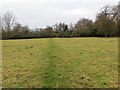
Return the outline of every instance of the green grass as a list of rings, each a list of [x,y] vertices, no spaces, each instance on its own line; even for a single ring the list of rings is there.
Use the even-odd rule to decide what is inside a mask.
[[[16,40],[3,40],[3,62],[3,68],[2,66],[3,72],[3,87],[6,88],[59,88],[113,88],[118,87],[118,39],[116,38],[45,38],[43,39],[32,39],[24,40],[26,39]]]

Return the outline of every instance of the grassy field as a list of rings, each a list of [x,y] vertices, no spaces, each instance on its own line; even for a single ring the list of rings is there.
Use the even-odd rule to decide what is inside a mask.
[[[111,88],[118,87],[118,39],[116,38],[44,38],[42,39],[32,39],[24,40],[26,39],[16,40],[4,40],[2,41],[3,45],[3,57],[2,55],[3,61],[2,60],[3,65],[3,86],[4,88],[8,88],[12,87],[13,88],[46,88]]]

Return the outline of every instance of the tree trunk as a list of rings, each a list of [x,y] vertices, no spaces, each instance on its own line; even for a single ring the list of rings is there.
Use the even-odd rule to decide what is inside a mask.
[[[107,35],[105,31],[105,33],[105,38]]]

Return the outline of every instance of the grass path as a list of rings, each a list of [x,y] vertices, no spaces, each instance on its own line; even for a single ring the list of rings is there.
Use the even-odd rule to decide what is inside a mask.
[[[43,77],[44,86],[42,87],[48,88],[56,86],[58,77],[57,78],[56,72],[56,68],[57,70],[56,65],[57,60],[56,55],[56,49],[58,52],[60,48],[56,46],[55,41],[54,43],[53,39],[49,39],[47,43],[48,43],[48,45],[46,48],[45,56],[46,54],[45,58],[48,59],[47,62],[47,64],[44,70],[44,77],[43,75],[44,79]]]
[[[67,58],[60,57],[66,54],[64,50],[60,47],[58,41],[57,43],[55,39],[48,39],[48,45],[45,51],[45,56],[46,54],[45,58],[48,59],[47,62],[47,64],[44,70],[44,76],[43,74],[44,79],[43,77],[44,86],[42,87],[48,88],[53,87],[51,88],[58,87],[67,87],[68,85],[64,83],[67,83],[68,80],[68,76],[66,77],[67,76],[63,74],[65,74],[70,75],[68,74],[70,73],[66,72],[67,70],[65,60]],[[65,70],[66,68],[66,71]]]
[[[39,39],[17,40],[7,40],[3,41],[3,87],[19,87],[23,88],[32,87],[42,87],[46,88],[50,87],[61,88],[98,88],[96,87],[102,88],[117,87],[118,75],[117,69],[118,70],[117,64],[118,66],[117,38],[48,38],[44,39]]]

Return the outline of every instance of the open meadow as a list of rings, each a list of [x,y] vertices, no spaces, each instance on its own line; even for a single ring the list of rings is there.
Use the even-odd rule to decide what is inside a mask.
[[[118,87],[118,38],[93,38],[87,37],[89,38],[47,38],[33,39],[3,40],[2,43],[2,57],[3,83],[3,88],[113,88]]]

